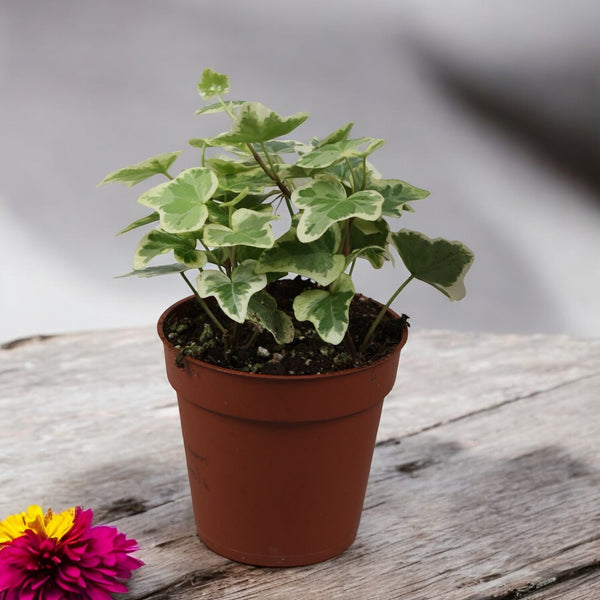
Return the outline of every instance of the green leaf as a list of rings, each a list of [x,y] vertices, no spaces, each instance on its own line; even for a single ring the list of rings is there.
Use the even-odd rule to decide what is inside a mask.
[[[338,237],[330,230],[314,242],[302,243],[297,239],[295,229],[291,229],[275,242],[273,247],[264,251],[261,256],[255,270],[260,273],[287,273],[291,272],[311,279],[324,286],[328,285],[338,278],[345,267],[345,259],[343,255],[334,253],[339,245]]]
[[[450,241],[440,238],[432,239],[419,232],[403,229],[398,232],[391,234],[391,240],[408,270],[414,277],[431,285],[447,296],[452,301],[461,300],[465,295],[464,278],[474,260],[474,254],[466,245],[457,241]]]
[[[163,254],[173,251],[176,259],[180,262],[192,268],[201,268],[207,263],[206,253],[195,249],[196,243],[195,239],[165,232],[160,230],[153,230],[143,237],[135,250],[133,266],[136,271],[144,268],[148,262],[157,256]]]
[[[213,114],[222,112],[228,109],[231,111],[236,107],[241,105],[245,103],[245,101],[240,100],[238,101],[225,101],[222,103],[219,102],[208,105],[195,111],[194,115],[209,114]]]
[[[272,140],[264,142],[267,152],[277,154],[286,154],[306,152],[310,150],[311,147],[301,142],[293,140]],[[259,151],[259,155],[263,153]]]
[[[231,227],[218,224],[210,224],[205,226],[203,233],[203,241],[207,246],[216,247],[244,245],[261,248],[271,248],[275,241],[271,227],[269,223],[279,218],[271,212],[259,212],[243,208],[235,211],[231,217]]]
[[[324,168],[335,164],[346,159],[357,157],[363,157],[368,155],[384,144],[386,140],[365,137],[357,139],[344,140],[319,146],[312,151],[304,155],[296,164],[301,167],[308,168]],[[359,147],[367,143],[368,144],[365,150],[360,150]]]
[[[189,270],[190,267],[184,264],[178,263],[175,264],[155,266],[133,271],[116,277],[121,278],[132,276],[147,278],[163,275],[183,272]]]
[[[247,102],[239,108],[235,115],[230,131],[219,135],[210,141],[219,145],[224,144],[257,143],[264,142],[285,135],[295,129],[309,117],[309,112],[300,112],[288,117],[283,117],[260,103],[256,102]]]
[[[159,220],[159,214],[156,212],[151,213],[151,214],[137,220],[132,223],[118,233],[117,235],[120,235],[130,231],[136,228],[150,224]]]
[[[168,175],[168,169],[183,151],[176,151],[155,156],[130,166],[116,170],[108,174],[98,185],[98,186],[113,182],[119,182],[124,183],[127,187],[131,187],[157,174]]]
[[[220,96],[228,93],[230,88],[230,84],[228,76],[217,72],[207,67],[202,74],[201,80],[197,86],[198,91],[202,98],[206,100],[215,96]]]
[[[395,179],[373,179],[369,181],[369,187],[381,193],[384,199],[382,214],[391,217],[400,217],[404,209],[409,208],[406,203],[412,201],[425,198],[430,195],[428,191],[411,185],[403,181]]]
[[[261,290],[252,296],[249,303],[247,316],[248,320],[255,322],[261,327],[268,330],[273,336],[278,344],[286,344],[292,342],[294,338],[294,327],[292,318],[283,311],[278,309],[275,299],[265,290]]]
[[[332,224],[353,217],[357,217],[367,220],[377,220],[381,215],[383,196],[374,190],[366,190],[347,196],[342,184],[327,181],[315,180],[293,192],[291,197],[294,204],[303,210],[299,222],[297,235],[299,240],[303,242],[309,242],[319,238]]]
[[[313,323],[320,337],[326,342],[336,345],[340,343],[343,339],[349,324],[349,308],[355,292],[352,280],[349,275],[342,273],[338,279],[331,284],[330,290],[319,289],[304,291],[294,299],[293,306],[295,317],[300,321],[308,320]]]
[[[218,187],[218,179],[210,169],[200,167],[182,171],[175,179],[157,186],[147,191],[138,198],[139,203],[154,209],[160,214],[161,228],[170,233],[183,233],[197,230],[202,228],[208,216],[208,210],[206,205]]]
[[[350,132],[354,125],[354,123],[350,122],[339,128],[327,136],[322,140],[317,140],[315,146],[317,148],[342,141],[347,139]]]
[[[349,257],[352,260],[357,257],[361,257],[367,259],[375,269],[380,269],[384,264],[385,260],[390,260],[391,257],[387,250],[388,243],[389,229],[387,222],[383,219],[379,219],[376,221],[367,221],[360,219],[354,219],[350,237],[350,243],[351,253]]]
[[[246,260],[232,270],[231,279],[221,272],[213,270],[209,271],[202,271],[198,276],[196,282],[199,295],[203,298],[210,296],[214,296],[223,312],[234,321],[241,323],[245,322],[249,302],[252,295],[266,287],[267,279],[264,274],[255,274],[254,269],[256,261]]]

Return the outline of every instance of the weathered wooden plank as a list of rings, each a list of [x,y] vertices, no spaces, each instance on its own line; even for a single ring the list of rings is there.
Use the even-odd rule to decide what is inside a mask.
[[[537,584],[560,572],[588,565],[598,554],[598,446],[599,432],[597,401],[600,396],[600,340],[580,340],[551,336],[508,336],[415,332],[403,354],[398,382],[386,403],[361,530],[355,546],[339,559],[311,567],[281,571],[238,566],[209,552],[195,539],[174,394],[165,381],[161,350],[152,329],[59,336],[0,351],[0,416],[4,424],[0,454],[0,489],[0,516],[20,509],[32,502],[59,507],[80,504],[93,507],[101,520],[114,522],[139,540],[148,566],[136,574],[130,598],[356,598],[406,598],[485,599]]]
[[[600,597],[600,575],[596,569],[580,577],[569,577],[564,580],[556,582],[551,579],[544,586],[544,581],[539,589],[534,591],[527,588],[515,591],[513,598],[523,598],[527,600],[594,600]],[[504,600],[512,600],[509,597]]]

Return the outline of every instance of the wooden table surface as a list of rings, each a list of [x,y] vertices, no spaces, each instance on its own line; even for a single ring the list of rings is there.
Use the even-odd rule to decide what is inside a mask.
[[[5,346],[0,352],[0,519],[35,503],[58,510],[77,505],[93,508],[98,522],[111,523],[139,541],[145,566],[134,574],[127,599],[289,600],[310,599],[511,600],[600,600],[600,340],[550,336],[492,335],[413,330],[402,356],[396,386],[385,403],[361,525],[355,544],[340,557],[314,566],[286,569],[256,568],[231,562],[208,551],[195,535],[175,395],[165,378],[161,346],[152,328],[36,338]]]

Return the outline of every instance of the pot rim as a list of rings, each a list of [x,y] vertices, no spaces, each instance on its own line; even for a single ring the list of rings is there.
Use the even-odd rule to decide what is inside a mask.
[[[404,325],[401,339],[391,352],[379,359],[366,365],[327,373],[290,375],[278,375],[246,372],[216,365],[186,355],[182,356],[184,361],[221,373],[259,380],[286,381],[293,379],[297,381],[312,380],[341,377],[350,373],[358,373],[382,364],[393,358],[395,354],[400,352],[408,340],[408,325]],[[174,351],[177,349],[167,338],[164,332],[164,324],[167,318],[179,307],[195,299],[195,295],[189,295],[168,307],[160,316],[157,325],[158,335],[163,343]],[[387,309],[395,318],[401,318],[393,309]],[[357,297],[363,294],[356,294]]]

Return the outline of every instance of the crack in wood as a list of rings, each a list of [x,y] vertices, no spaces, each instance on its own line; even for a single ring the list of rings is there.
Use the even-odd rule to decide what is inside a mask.
[[[18,348],[22,346],[34,343],[47,341],[56,337],[58,337],[54,335],[36,335],[15,339],[4,343],[0,345],[0,349],[5,350],[10,350]]]
[[[197,571],[187,574],[174,582],[149,594],[137,597],[137,600],[171,600],[187,590],[196,589],[217,581],[227,578],[234,563],[232,563],[224,568],[213,572]]]
[[[540,591],[570,580],[576,579],[594,572],[600,572],[600,561],[594,561],[588,564],[582,565],[565,570],[518,588],[509,591],[504,594],[473,598],[473,600],[519,600]]]

